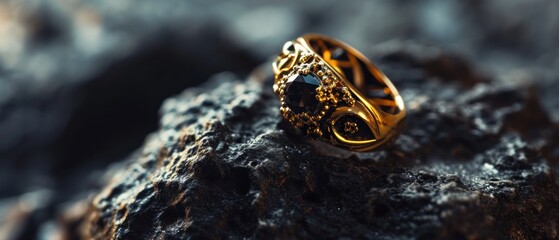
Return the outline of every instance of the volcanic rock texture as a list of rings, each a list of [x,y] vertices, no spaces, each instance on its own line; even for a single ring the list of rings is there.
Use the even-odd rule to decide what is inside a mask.
[[[393,238],[467,238],[558,239],[559,94],[559,0],[460,1],[454,0],[398,1],[366,0],[343,1],[333,0],[310,1],[106,0],[9,0],[0,2],[0,207],[0,239],[120,239],[247,238],[268,239]],[[370,58],[390,77],[401,92],[409,110],[407,127],[392,147],[366,154],[333,153],[314,148],[279,119],[277,98],[271,94],[269,62],[249,81],[247,74],[276,54],[284,42],[313,31],[344,40]]]
[[[374,238],[441,238],[450,239],[493,238],[558,238],[559,204],[559,190],[549,163],[558,159],[546,149],[556,149],[557,131],[530,90],[493,83],[490,78],[478,73],[463,58],[447,53],[426,57],[425,48],[400,46],[397,50],[380,52],[376,58],[401,91],[409,109],[407,127],[393,146],[375,152],[338,157],[323,154],[290,131],[286,123],[282,122],[278,109],[278,103],[269,86],[269,73],[261,73],[254,76],[268,76],[264,84],[252,80],[240,81],[230,74],[217,75],[209,82],[166,100],[162,107],[159,130],[148,137],[143,147],[115,172],[108,184],[93,200],[83,223],[84,237],[130,239],[233,238],[283,239]]]

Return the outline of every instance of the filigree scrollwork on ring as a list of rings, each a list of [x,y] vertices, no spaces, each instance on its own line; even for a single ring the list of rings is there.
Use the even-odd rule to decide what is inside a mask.
[[[306,35],[294,41],[290,41],[285,44],[281,53],[273,64],[275,76],[274,92],[280,97],[280,112],[292,125],[313,139],[320,140],[335,146],[357,151],[370,151],[394,138],[399,130],[401,121],[405,115],[405,110],[400,96],[387,78],[363,56],[350,47],[344,44],[320,35]]]

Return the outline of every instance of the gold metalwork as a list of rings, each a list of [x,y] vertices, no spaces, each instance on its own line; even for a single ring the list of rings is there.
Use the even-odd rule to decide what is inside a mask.
[[[386,76],[362,54],[353,48],[346,44],[325,36],[316,34],[307,34],[285,44],[280,54],[273,64],[275,76],[273,89],[280,99],[280,113],[294,126],[312,139],[323,141],[335,146],[354,151],[371,151],[395,139],[401,130],[406,113],[403,101],[397,90]],[[297,74],[304,75],[312,73],[319,78],[320,84],[316,89],[316,98],[320,104],[318,110],[312,113],[307,111],[300,113],[296,113],[290,109],[286,103],[286,95],[288,79]]]

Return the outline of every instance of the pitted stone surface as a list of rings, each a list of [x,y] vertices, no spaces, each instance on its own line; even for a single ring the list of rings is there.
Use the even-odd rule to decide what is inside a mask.
[[[341,158],[322,155],[290,130],[280,117],[277,100],[271,92],[271,87],[237,80],[232,75],[222,74],[199,88],[190,89],[166,101],[161,109],[160,129],[148,137],[143,148],[128,159],[126,166],[118,168],[112,178],[94,199],[83,223],[84,237],[102,239],[114,237],[118,239],[199,238],[282,238],[373,238],[390,239],[413,238],[557,238],[559,195],[556,179],[550,168],[550,161],[541,151],[554,145],[550,139],[557,131],[529,92],[511,86],[506,87],[490,82],[471,84],[462,81],[478,81],[474,79],[428,79],[426,69],[417,77],[417,68],[400,68],[394,81],[401,91],[409,109],[407,127],[392,147],[383,150]],[[384,60],[383,65],[389,69],[392,63]]]
[[[333,0],[280,2],[244,0],[234,1],[181,0],[88,1],[22,0],[0,2],[0,139],[0,239],[78,239],[99,228],[98,238],[104,239],[114,226],[122,236],[135,236],[157,227],[152,235],[167,237],[225,235],[216,226],[240,230],[248,222],[246,233],[231,230],[231,238],[250,235],[265,238],[294,236],[395,238],[404,236],[429,237],[456,229],[457,236],[476,235],[475,226],[483,236],[504,236],[512,238],[556,238],[556,186],[549,181],[547,171],[556,183],[559,172],[559,94],[559,18],[555,17],[559,1],[457,1],[343,1]],[[335,164],[353,164],[346,154],[325,159],[292,133],[277,131],[287,125],[277,122],[274,99],[255,99],[257,107],[273,105],[270,109],[249,109],[246,114],[227,110],[237,118],[233,124],[224,120],[225,112],[222,100],[200,101],[230,95],[233,91],[210,91],[215,85],[207,85],[173,100],[180,102],[179,112],[192,104],[205,104],[174,116],[165,110],[161,121],[156,113],[163,100],[208,80],[209,75],[228,70],[242,76],[270,57],[277,54],[284,42],[304,32],[321,32],[351,44],[373,60],[399,87],[411,111],[408,127],[393,148],[358,156],[359,170],[337,169]],[[212,176],[226,175],[225,180],[210,182],[175,164],[165,154],[157,155],[161,148],[202,146],[195,136],[203,138],[208,157],[191,149],[189,161],[212,161],[221,168],[224,160],[238,166]],[[257,223],[226,217],[216,219],[217,213],[235,214],[229,195],[213,199],[201,188],[258,193],[261,199]],[[465,207],[462,217],[433,203],[453,203],[461,190],[466,195],[479,191],[480,200]],[[148,196],[163,202],[180,194],[193,195],[193,188],[205,193],[187,201],[189,214],[180,206],[176,211],[159,202],[141,203]],[[419,171],[437,176],[434,187],[445,183],[447,177],[462,182],[452,193],[429,188]],[[130,189],[138,185],[147,186],[156,180],[188,189],[184,194],[161,188],[153,195],[154,187],[139,195]],[[221,122],[214,136],[201,130],[183,137],[192,124],[209,120]],[[301,209],[298,185],[317,182],[304,190],[304,199],[318,199],[314,205],[304,205],[305,216],[292,209]],[[121,159],[141,146],[147,134],[155,131],[158,120],[162,126],[141,149],[148,155],[131,155],[126,163]],[[248,184],[233,184],[234,180],[248,172]],[[163,159],[158,166],[149,166],[156,155]],[[358,205],[369,212],[347,213]],[[249,207],[255,196],[238,200]],[[168,172],[163,177],[154,180],[155,171]],[[103,202],[93,202],[89,195],[102,196]],[[230,106],[241,105],[242,99],[226,103]],[[423,203],[409,189],[422,193]],[[336,8],[335,18],[323,14]],[[385,183],[372,183],[371,174]],[[337,50],[332,58],[344,57]],[[274,150],[279,144],[285,153]],[[100,222],[84,222],[86,217]],[[215,81],[230,79],[221,75]],[[350,232],[348,226],[361,230]]]

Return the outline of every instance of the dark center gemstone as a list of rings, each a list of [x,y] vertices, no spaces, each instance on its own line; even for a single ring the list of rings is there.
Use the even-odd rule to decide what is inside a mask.
[[[311,73],[302,75],[297,74],[289,78],[286,85],[286,96],[285,100],[286,104],[294,113],[299,114],[303,112],[307,112],[312,114],[316,114],[320,107],[321,103],[317,100],[316,95],[316,90],[320,85],[320,80],[315,74]]]

